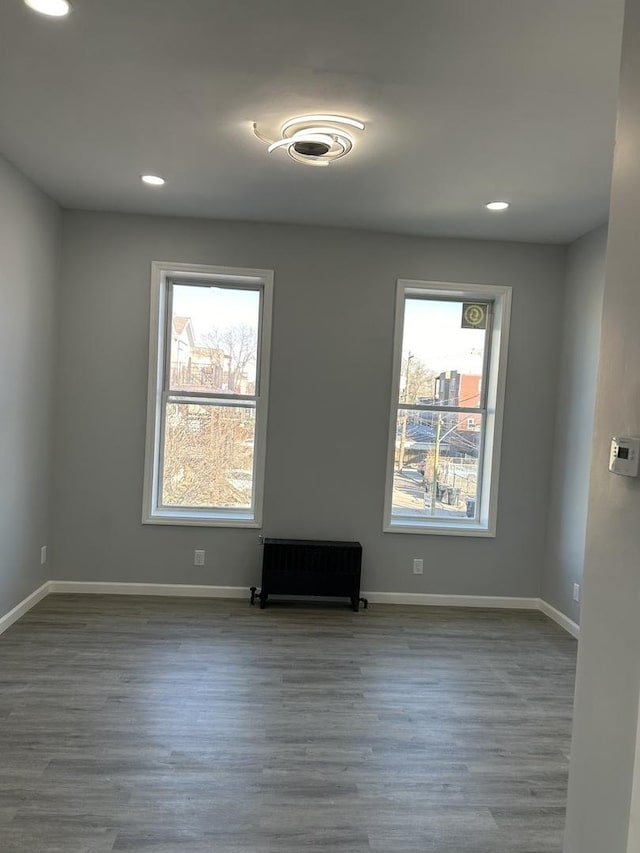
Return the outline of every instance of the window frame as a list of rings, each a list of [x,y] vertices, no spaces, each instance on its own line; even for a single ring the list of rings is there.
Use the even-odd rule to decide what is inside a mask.
[[[148,389],[142,524],[190,526],[257,528],[262,526],[265,468],[274,271],[266,270],[153,261],[152,265],[151,282]],[[242,405],[255,400],[254,474],[251,507],[247,509],[196,507],[170,507],[162,505],[160,492],[162,480],[165,410],[168,399],[173,396],[192,400],[194,404],[206,399],[208,405]],[[259,318],[255,396],[222,392],[199,395],[195,392],[171,391],[169,365],[171,342],[170,326],[171,316],[171,284],[206,286],[226,286],[260,291],[260,314]]]
[[[402,533],[495,538],[496,534],[502,431],[503,426],[512,290],[511,286],[398,279],[396,289],[395,316],[393,346],[393,366],[385,490],[383,532]],[[480,399],[480,407],[462,407],[463,412],[472,408],[483,417],[479,455],[478,494],[477,518],[472,520],[412,517],[392,517],[397,418],[401,406],[400,395],[405,309],[405,300],[412,297],[430,299],[492,302],[491,321],[488,325]],[[417,406],[406,405],[407,409],[425,409],[433,411],[444,408],[453,413],[461,407]]]

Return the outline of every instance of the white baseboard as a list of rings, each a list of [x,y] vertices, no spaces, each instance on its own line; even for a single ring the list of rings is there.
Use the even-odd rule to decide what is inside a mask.
[[[45,583],[6,614],[0,617],[0,634],[49,594],[58,593],[190,597],[233,599],[249,599],[248,587],[236,586],[111,582],[93,582],[53,580]],[[530,597],[476,596],[418,593],[379,592],[361,592],[372,604],[381,604],[531,610],[539,610],[558,624],[574,637],[579,639],[579,626],[555,608],[540,598]]]
[[[241,599],[248,599],[249,595],[248,587],[201,585],[112,582],[90,582],[54,580],[50,582],[50,593],[71,593],[117,595],[161,596],[180,597],[191,597]]]
[[[416,593],[382,592],[361,592],[362,596],[368,599],[370,603],[452,607],[464,607],[535,610],[539,609],[539,599],[532,597],[515,597],[456,595]]]
[[[177,584],[65,581],[55,580],[50,582],[50,593],[71,593],[192,597],[244,599],[250,595],[247,587]],[[539,609],[539,599],[522,597],[476,596],[429,594],[386,592],[361,592],[362,596],[367,598],[372,603],[432,606],[469,607],[511,609]]]
[[[23,600],[11,610],[0,618],[0,634],[7,630],[11,625],[19,619],[41,600],[49,594],[50,590],[50,582],[47,581]]]
[[[540,611],[550,618],[563,628],[569,633],[577,639],[579,639],[580,629],[579,625],[564,614],[542,599],[539,599],[539,607]]]

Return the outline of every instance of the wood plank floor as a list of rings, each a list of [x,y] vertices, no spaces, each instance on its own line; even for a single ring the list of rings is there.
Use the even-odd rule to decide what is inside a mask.
[[[263,612],[241,601],[56,595],[48,597],[0,637],[0,850],[4,853],[212,853],[365,853],[560,853],[562,845],[576,642],[539,613],[375,606],[358,614],[334,606],[273,605]]]

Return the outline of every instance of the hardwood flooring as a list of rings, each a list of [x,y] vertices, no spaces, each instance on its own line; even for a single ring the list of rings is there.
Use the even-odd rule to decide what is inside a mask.
[[[539,613],[375,606],[356,614],[345,607],[271,604],[265,612],[239,601],[66,595],[50,595],[0,637],[0,850],[4,853],[327,853],[557,853],[562,849],[576,641]]]

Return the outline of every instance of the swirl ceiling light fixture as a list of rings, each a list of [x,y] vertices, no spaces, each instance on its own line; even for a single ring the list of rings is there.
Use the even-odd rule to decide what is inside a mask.
[[[297,162],[317,166],[326,166],[350,153],[354,143],[354,131],[362,132],[365,128],[364,123],[352,117],[328,114],[312,114],[293,117],[283,124],[280,131],[281,137],[276,140],[268,139],[258,132],[257,123],[252,123],[255,136],[268,145],[268,154],[281,149]]]

